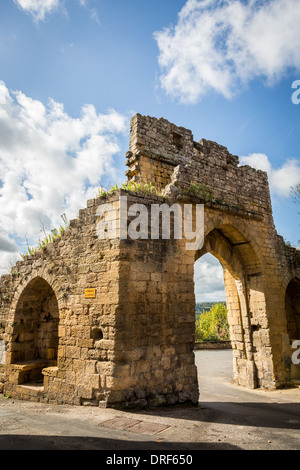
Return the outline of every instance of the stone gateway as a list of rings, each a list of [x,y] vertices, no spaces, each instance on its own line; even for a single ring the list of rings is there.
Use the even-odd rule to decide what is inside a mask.
[[[199,393],[194,354],[195,318],[194,262],[208,251],[222,263],[234,361],[234,381],[241,386],[251,388],[261,387],[271,389],[289,385],[293,379],[300,378],[300,366],[292,362],[293,346],[300,337],[300,252],[286,245],[274,227],[267,175],[248,166],[240,166],[238,157],[230,154],[226,148],[212,141],[195,142],[192,133],[165,120],[137,114],[131,120],[130,143],[126,156],[127,182],[122,188],[106,192],[87,202],[87,206],[62,234],[44,248],[16,263],[10,274],[0,277],[0,392],[22,399],[79,405],[86,404],[109,407],[160,405],[182,403],[198,403]],[[200,204],[203,208],[203,242],[193,249],[186,249],[187,239],[174,236],[174,226],[169,237],[146,235],[152,224],[139,208],[146,208],[145,214],[150,214],[153,204],[188,205],[192,207],[190,223],[196,228],[195,211]],[[144,226],[140,237],[111,237],[111,228],[127,228],[134,221],[138,233],[137,225]],[[99,225],[107,231],[107,236],[99,237]],[[170,210],[170,221],[175,220]]]

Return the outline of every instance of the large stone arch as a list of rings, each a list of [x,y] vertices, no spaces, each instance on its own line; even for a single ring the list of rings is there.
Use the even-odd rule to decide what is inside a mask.
[[[253,277],[248,273],[261,273],[260,261],[252,244],[241,231],[227,222],[219,225],[207,234],[202,249],[195,252],[195,261],[208,252],[215,256],[220,262],[223,268],[225,289],[228,312],[228,319],[230,327],[230,333],[234,357],[234,378],[237,384],[253,388],[262,385],[263,375],[259,370],[265,366],[258,359],[266,355],[265,349],[267,345],[256,341],[255,335],[261,334],[253,323],[253,316],[251,312],[251,306],[255,301],[256,307],[261,313],[260,324],[266,323],[265,306],[265,299],[263,291],[257,292],[252,281]]]

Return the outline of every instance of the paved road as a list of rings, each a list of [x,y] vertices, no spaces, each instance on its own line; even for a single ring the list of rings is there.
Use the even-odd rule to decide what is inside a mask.
[[[270,391],[256,390],[248,390],[234,385],[232,381],[233,376],[232,363],[232,351],[219,351],[202,351],[196,354],[196,364],[198,368],[200,392],[200,402],[202,409],[209,410],[211,422],[215,418],[215,422],[227,424],[233,432],[233,436],[240,433],[240,437],[236,438],[235,442],[243,448],[253,448],[264,449],[268,448],[300,450],[300,389]],[[236,423],[233,430],[231,424]]]
[[[77,407],[45,404],[6,399],[0,394],[0,450],[16,450],[20,449],[35,450],[103,450],[117,452],[124,450],[175,451],[204,450],[300,450],[300,390],[296,389],[291,390],[268,392],[259,390],[249,391],[236,386],[232,382],[232,351],[199,351],[195,353],[200,385],[200,402],[198,407],[173,407],[156,410],[134,411],[127,412],[93,407]]]

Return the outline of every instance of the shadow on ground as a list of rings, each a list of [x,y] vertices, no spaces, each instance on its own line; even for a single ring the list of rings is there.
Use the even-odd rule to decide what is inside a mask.
[[[90,437],[72,436],[68,437],[64,436],[14,435],[0,435],[0,450],[91,450],[98,450],[119,452],[120,451],[139,451],[150,450],[158,452],[167,450],[172,451],[214,450],[239,450],[239,447],[230,444],[222,443],[204,443],[164,442],[138,441],[100,438],[96,437]]]
[[[265,428],[271,428],[291,430],[300,430],[300,403],[276,403],[254,402],[207,402],[207,403],[189,407],[181,406],[177,406],[165,408],[142,410],[137,411],[138,415],[143,414],[153,416],[212,423],[244,425]],[[135,414],[134,409],[130,413]]]

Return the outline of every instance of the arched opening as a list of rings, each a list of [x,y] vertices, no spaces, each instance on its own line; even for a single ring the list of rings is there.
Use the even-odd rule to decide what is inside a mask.
[[[285,305],[287,324],[287,330],[290,340],[291,341],[300,339],[300,280],[294,277],[287,286],[285,300]]]
[[[194,267],[194,277],[196,308],[196,325],[203,325],[203,329],[196,330],[196,341],[219,341],[229,339],[229,332],[226,324],[222,323],[223,313],[227,310],[226,301],[223,268],[220,262],[208,252],[196,261]],[[213,315],[213,312],[220,313],[220,315]],[[204,320],[203,316],[205,314],[206,322]],[[214,317],[216,322],[212,324]],[[203,322],[200,321],[202,316]]]
[[[221,262],[214,256],[210,253],[206,253],[195,262],[194,267],[194,278],[196,309],[195,314],[196,318],[195,327],[195,363],[197,367],[200,390],[205,387],[206,383],[219,377],[228,380],[233,380],[233,352],[231,346],[230,335],[224,278],[225,273]]]
[[[254,388],[265,385],[263,372],[265,365],[261,359],[264,354],[264,348],[269,346],[266,342],[266,332],[264,323],[265,301],[263,290],[260,263],[252,245],[244,235],[234,227],[228,224],[214,229],[205,236],[204,244],[201,250],[195,252],[195,262],[200,258],[208,253],[214,256],[221,264],[223,273],[230,338],[232,348],[233,376],[235,383],[248,388]],[[220,279],[220,275],[215,280]]]
[[[37,277],[28,284],[20,296],[16,309],[13,324],[13,328],[11,352],[11,364],[20,364],[20,373],[17,379],[17,383],[37,382],[42,380],[42,369],[49,366],[55,366],[57,362],[59,310],[56,296],[52,288],[44,279]]]

